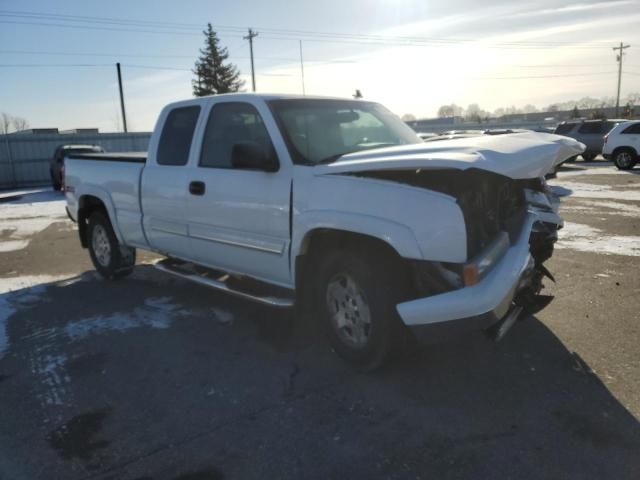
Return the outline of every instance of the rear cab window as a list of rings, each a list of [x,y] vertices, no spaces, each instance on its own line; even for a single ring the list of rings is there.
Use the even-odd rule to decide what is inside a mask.
[[[561,135],[565,135],[573,130],[575,124],[571,123],[572,124],[559,124],[554,133],[557,134]]]
[[[177,107],[170,112],[167,116],[163,126],[159,142],[157,154],[157,161],[158,165],[174,166],[183,166],[187,164],[194,133],[200,111],[200,106],[195,105],[193,106]]]

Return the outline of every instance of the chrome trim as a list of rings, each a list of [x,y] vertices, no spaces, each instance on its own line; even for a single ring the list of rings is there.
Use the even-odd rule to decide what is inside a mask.
[[[180,232],[166,228],[159,227],[157,226],[151,225],[151,230],[152,230],[163,233],[167,233],[181,236],[188,237],[188,234],[185,232]]]
[[[165,266],[160,262],[154,264],[154,268],[167,273],[219,290],[244,298],[252,300],[260,303],[282,308],[288,308],[294,306],[294,300],[285,298],[273,297],[270,296],[266,297],[255,296],[245,292],[231,289],[224,283],[220,281],[191,274],[179,272]]]
[[[226,239],[222,238],[205,235],[198,234],[194,234],[190,233],[189,236],[197,239],[241,247],[271,253],[278,254],[282,254],[284,247],[277,248],[246,243],[235,240]]]

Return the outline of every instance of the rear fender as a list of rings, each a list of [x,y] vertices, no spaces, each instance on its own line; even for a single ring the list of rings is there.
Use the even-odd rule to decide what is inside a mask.
[[[79,212],[82,207],[83,209],[83,197],[91,196],[99,199],[102,203],[107,213],[114,232],[119,243],[124,243],[118,224],[115,206],[112,198],[108,191],[99,187],[91,185],[83,185],[75,189],[75,194],[78,201],[78,208],[79,208],[77,217],[79,220]]]

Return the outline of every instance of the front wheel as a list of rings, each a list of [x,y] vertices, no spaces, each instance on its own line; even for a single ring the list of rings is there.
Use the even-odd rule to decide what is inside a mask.
[[[613,157],[613,161],[616,167],[620,170],[629,170],[633,168],[637,162],[636,158],[633,151],[629,149],[622,149],[617,151]]]
[[[120,245],[116,237],[108,217],[103,211],[96,211],[89,217],[88,232],[89,239],[88,246],[92,261],[97,271],[105,278],[113,280],[123,277],[131,273],[135,264],[136,252],[135,248]]]
[[[358,368],[369,371],[382,366],[391,355],[394,345],[399,339],[402,333],[402,323],[394,307],[400,299],[399,285],[404,282],[393,275],[393,268],[381,255],[365,254],[351,249],[340,252],[331,252],[322,261],[318,275],[317,302],[321,316],[320,320],[326,329],[331,344],[339,356]]]

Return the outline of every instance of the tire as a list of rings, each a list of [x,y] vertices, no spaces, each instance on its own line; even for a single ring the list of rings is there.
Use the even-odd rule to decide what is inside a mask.
[[[87,235],[88,235],[88,247],[92,262],[100,275],[109,280],[114,280],[125,276],[131,273],[135,264],[136,254],[136,249],[119,244],[107,215],[104,211],[99,210],[92,213],[89,219]]]
[[[325,330],[332,346],[340,357],[360,370],[371,371],[380,367],[390,358],[395,346],[402,339],[403,325],[396,311],[395,307],[401,297],[402,277],[394,274],[394,265],[390,260],[385,259],[386,253],[375,250],[366,253],[348,248],[343,250],[330,252],[318,262],[319,268],[315,290],[316,294],[315,304],[320,315],[319,319]]]
[[[592,162],[596,157],[596,155],[591,153],[588,154],[583,152],[582,157],[585,162]]]
[[[616,167],[620,170],[631,170],[635,166],[637,162],[637,158],[634,151],[629,148],[623,148],[616,151],[613,156],[613,161]]]
[[[61,182],[57,180],[56,179],[54,175],[53,171],[50,170],[50,174],[52,185],[53,190],[56,191],[60,191],[62,187]]]

